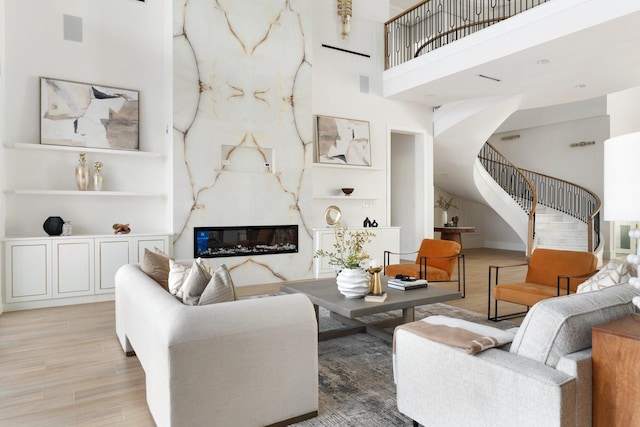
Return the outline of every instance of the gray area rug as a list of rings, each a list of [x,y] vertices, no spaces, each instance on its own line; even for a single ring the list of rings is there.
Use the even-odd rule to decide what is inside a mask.
[[[412,426],[412,421],[397,411],[392,366],[392,349],[391,344],[367,334],[356,334],[350,336],[319,342],[319,416],[293,425],[300,427],[323,426],[339,427],[354,426],[378,427]],[[495,323],[486,319],[486,315],[479,314],[440,303],[416,307],[416,320],[432,315],[445,315],[490,325],[504,330],[519,325],[515,323],[506,321]],[[320,326],[322,330],[329,328],[340,327],[340,323],[329,317],[326,310],[320,309]],[[401,310],[369,317],[370,320],[386,318],[390,315],[401,316]]]

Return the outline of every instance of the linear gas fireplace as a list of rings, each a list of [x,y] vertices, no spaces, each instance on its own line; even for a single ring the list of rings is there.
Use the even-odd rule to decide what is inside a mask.
[[[298,253],[298,225],[282,225],[278,226],[242,226],[220,227],[194,227],[194,257],[208,258],[238,256],[248,256],[272,254],[293,253]]]

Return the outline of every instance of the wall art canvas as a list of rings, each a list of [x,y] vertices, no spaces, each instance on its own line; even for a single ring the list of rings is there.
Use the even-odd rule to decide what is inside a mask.
[[[40,77],[41,95],[41,144],[127,150],[139,150],[139,91],[133,90]]]
[[[357,120],[324,116],[316,116],[316,123],[317,159],[318,163],[339,164],[357,166],[371,166],[371,155],[369,122]]]

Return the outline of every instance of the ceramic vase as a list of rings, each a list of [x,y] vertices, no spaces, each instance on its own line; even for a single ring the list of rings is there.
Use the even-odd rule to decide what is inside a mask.
[[[442,210],[442,225],[445,226],[448,222],[448,215],[447,211]]]
[[[101,172],[101,170],[103,166],[102,162],[97,161],[99,162],[95,162],[94,166],[95,168],[95,172],[93,177],[94,185],[94,190],[97,191],[101,191],[103,186],[103,176]]]
[[[370,283],[370,279],[368,274],[363,268],[356,268],[354,269],[342,269],[336,279],[339,292],[347,298],[361,298],[369,293]]]
[[[90,181],[90,171],[86,164],[86,154],[82,152],[79,156],[79,162],[75,169],[76,181],[78,189],[84,191],[88,189]]]

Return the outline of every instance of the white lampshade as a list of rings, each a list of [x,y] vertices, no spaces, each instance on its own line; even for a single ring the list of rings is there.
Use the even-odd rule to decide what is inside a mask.
[[[609,221],[619,221],[640,222],[640,131],[608,139],[604,143],[604,220]]]

